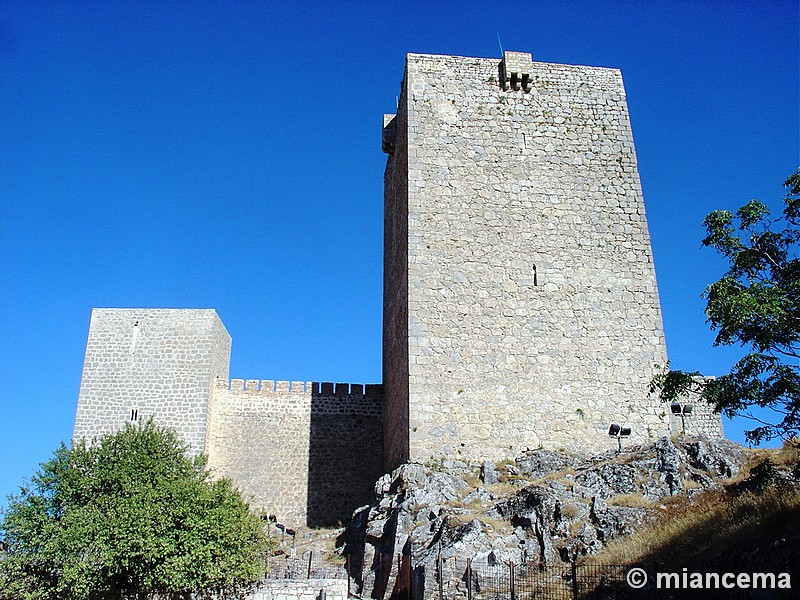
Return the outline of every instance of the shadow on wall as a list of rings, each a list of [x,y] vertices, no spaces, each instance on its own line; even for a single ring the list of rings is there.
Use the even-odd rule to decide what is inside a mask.
[[[355,509],[371,502],[376,480],[383,474],[383,452],[382,385],[314,383],[312,388],[309,446],[307,525],[311,527],[333,525],[350,518]]]

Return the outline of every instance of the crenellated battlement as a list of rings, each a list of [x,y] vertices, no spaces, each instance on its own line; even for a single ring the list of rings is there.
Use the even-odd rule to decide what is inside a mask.
[[[369,499],[374,482],[382,473],[383,385],[301,381],[217,378],[210,401],[208,439],[209,466],[232,477],[253,503],[289,522],[328,523],[349,517],[353,509]],[[306,474],[307,484],[299,485],[298,473]]]
[[[307,388],[311,390],[312,382],[279,380],[237,379],[226,380],[221,378],[216,380],[215,384],[218,389],[225,389],[233,391],[249,392],[260,395],[283,395],[292,393],[297,394],[305,394]]]
[[[382,384],[364,384],[321,382],[279,380],[229,379],[217,378],[215,382],[216,389],[249,393],[262,396],[283,396],[288,394],[301,395],[308,395],[312,397],[355,398],[364,397],[378,400],[382,400],[383,388]]]

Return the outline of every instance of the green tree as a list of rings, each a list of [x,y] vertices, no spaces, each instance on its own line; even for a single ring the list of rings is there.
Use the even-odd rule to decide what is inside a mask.
[[[716,331],[715,346],[739,345],[747,351],[728,373],[702,386],[701,398],[715,405],[716,409],[728,416],[743,415],[758,421],[758,426],[746,433],[747,440],[754,443],[775,438],[789,439],[800,434],[800,259],[796,256],[800,237],[800,169],[783,184],[788,189],[781,217],[773,218],[768,207],[756,200],[751,200],[734,214],[728,211],[714,211],[704,219],[707,235],[701,243],[714,249],[729,260],[730,268],[720,280],[708,286],[703,295],[707,302],[706,313],[711,328]],[[668,370],[654,378],[651,388],[660,391],[662,399],[671,400],[699,385],[694,373]],[[753,415],[749,410],[756,406],[766,408],[774,418]]]
[[[116,591],[184,591],[194,589],[231,589],[258,579],[265,571],[265,559],[271,545],[259,518],[252,514],[229,480],[211,480],[205,468],[205,457],[187,458],[185,447],[172,431],[155,426],[152,421],[105,436],[90,445],[80,443],[69,449],[62,445],[10,502],[0,521],[0,536],[5,550],[0,561],[0,597],[18,599],[87,599],[93,592]]]

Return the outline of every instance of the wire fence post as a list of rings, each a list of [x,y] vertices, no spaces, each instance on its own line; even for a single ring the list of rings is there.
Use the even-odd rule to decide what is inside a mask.
[[[438,596],[438,600],[443,600],[443,562],[441,554],[437,554],[437,576]]]
[[[472,600],[472,581],[473,577],[472,570],[472,559],[471,557],[467,559],[466,576],[467,574],[467,596],[468,600]]]
[[[346,560],[346,565],[345,569],[347,578],[347,597],[350,598],[351,596],[351,555],[347,553]]]
[[[578,600],[579,589],[577,576],[578,574],[577,567],[577,563],[574,559],[571,563],[572,587],[572,594],[573,600]]]
[[[509,561],[510,586],[510,600],[515,600],[515,566],[513,561]]]

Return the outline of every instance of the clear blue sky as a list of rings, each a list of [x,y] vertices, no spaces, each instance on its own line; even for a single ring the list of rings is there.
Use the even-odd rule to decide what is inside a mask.
[[[656,263],[670,357],[675,367],[717,374],[728,369],[738,352],[713,348],[699,293],[724,271],[724,262],[701,245],[703,215],[714,209],[735,208],[755,196],[778,207],[784,179],[798,167],[798,5],[796,1],[554,2],[77,2],[0,0],[0,378],[4,388],[0,398],[0,497],[10,493],[71,434],[91,307],[215,307],[233,337],[232,377],[380,382],[381,370],[382,176],[385,158],[380,149],[381,114],[394,111],[407,52],[499,57],[498,32],[505,50],[531,51],[535,60],[621,68],[626,85]],[[740,441],[743,423],[726,423],[729,436]]]

